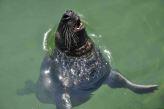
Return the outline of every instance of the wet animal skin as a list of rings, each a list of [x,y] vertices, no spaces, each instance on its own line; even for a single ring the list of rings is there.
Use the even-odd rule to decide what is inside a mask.
[[[40,76],[38,81],[36,85],[37,87],[36,89],[37,93],[36,94],[39,100],[46,103],[51,103],[55,104],[57,109],[71,109],[75,106],[79,105],[85,102],[91,98],[91,94],[96,90],[102,85],[107,85],[112,88],[126,88],[136,93],[141,94],[148,93],[152,92],[158,88],[158,85],[141,85],[135,84],[130,81],[123,76],[118,70],[112,69],[109,62],[104,57],[98,47],[96,47],[92,39],[88,36],[84,25],[81,21],[79,16],[75,12],[71,10],[67,10],[63,15],[61,19],[55,34],[55,40],[56,47],[53,51],[52,56],[46,55],[42,62]]]

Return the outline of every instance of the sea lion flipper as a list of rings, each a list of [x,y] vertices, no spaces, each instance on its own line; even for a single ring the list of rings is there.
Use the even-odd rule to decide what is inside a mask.
[[[58,93],[55,93],[55,101],[56,109],[72,109],[72,103],[71,105],[70,95],[67,93],[66,92],[60,93],[56,92]]]
[[[115,88],[127,88],[136,93],[140,94],[153,92],[154,90],[158,89],[158,85],[141,85],[135,84],[130,81],[124,77],[124,76],[119,73],[119,71],[115,70],[111,70],[111,71],[106,81],[106,82],[110,87]]]

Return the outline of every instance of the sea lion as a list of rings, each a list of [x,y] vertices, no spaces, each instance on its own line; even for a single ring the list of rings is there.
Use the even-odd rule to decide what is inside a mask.
[[[43,102],[52,103],[56,104],[56,109],[71,109],[75,106],[79,105],[85,102],[90,98],[92,93],[102,85],[105,84],[113,88],[125,88],[129,89],[134,92],[140,94],[152,92],[157,89],[158,85],[138,85],[131,82],[121,75],[119,71],[112,69],[109,62],[104,57],[98,47],[97,48],[92,40],[87,34],[85,27],[81,21],[79,16],[75,12],[71,10],[67,10],[63,15],[60,21],[59,25],[55,34],[55,43],[56,47],[53,51],[52,55],[46,55],[42,63],[40,77],[37,83],[37,87],[36,90],[40,93],[37,93],[37,97]]]

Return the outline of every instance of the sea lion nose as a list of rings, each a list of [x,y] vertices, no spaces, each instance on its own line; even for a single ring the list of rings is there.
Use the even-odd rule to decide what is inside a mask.
[[[73,17],[73,11],[72,10],[68,10],[63,14],[63,18],[67,20],[71,18],[72,15]]]
[[[75,15],[75,13],[71,10],[66,10],[66,11],[63,16],[67,17],[71,17]]]
[[[65,15],[66,15],[70,16],[74,14],[75,13],[71,10],[66,10]]]
[[[75,13],[71,10],[66,10],[65,14],[66,13],[68,14]]]

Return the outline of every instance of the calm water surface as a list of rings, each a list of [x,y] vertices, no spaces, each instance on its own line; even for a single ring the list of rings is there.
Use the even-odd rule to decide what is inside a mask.
[[[164,32],[164,0],[96,0],[98,1],[92,0],[0,0],[0,109],[55,109],[54,105],[40,103],[33,94],[22,96],[17,95],[17,90],[23,88],[26,80],[32,80],[34,83],[38,79],[40,64],[44,55],[42,48],[42,41],[44,32],[55,25],[57,25],[63,12],[67,9],[71,9],[75,10],[83,15],[85,20],[88,22],[88,29],[102,36],[101,41],[97,44],[103,45],[111,51],[112,55],[112,66],[119,69],[126,76],[135,82],[144,84],[155,83],[160,85],[159,90],[152,94],[138,95],[131,92],[125,89],[113,89],[103,86],[95,92],[91,100],[75,109],[164,109]]]

